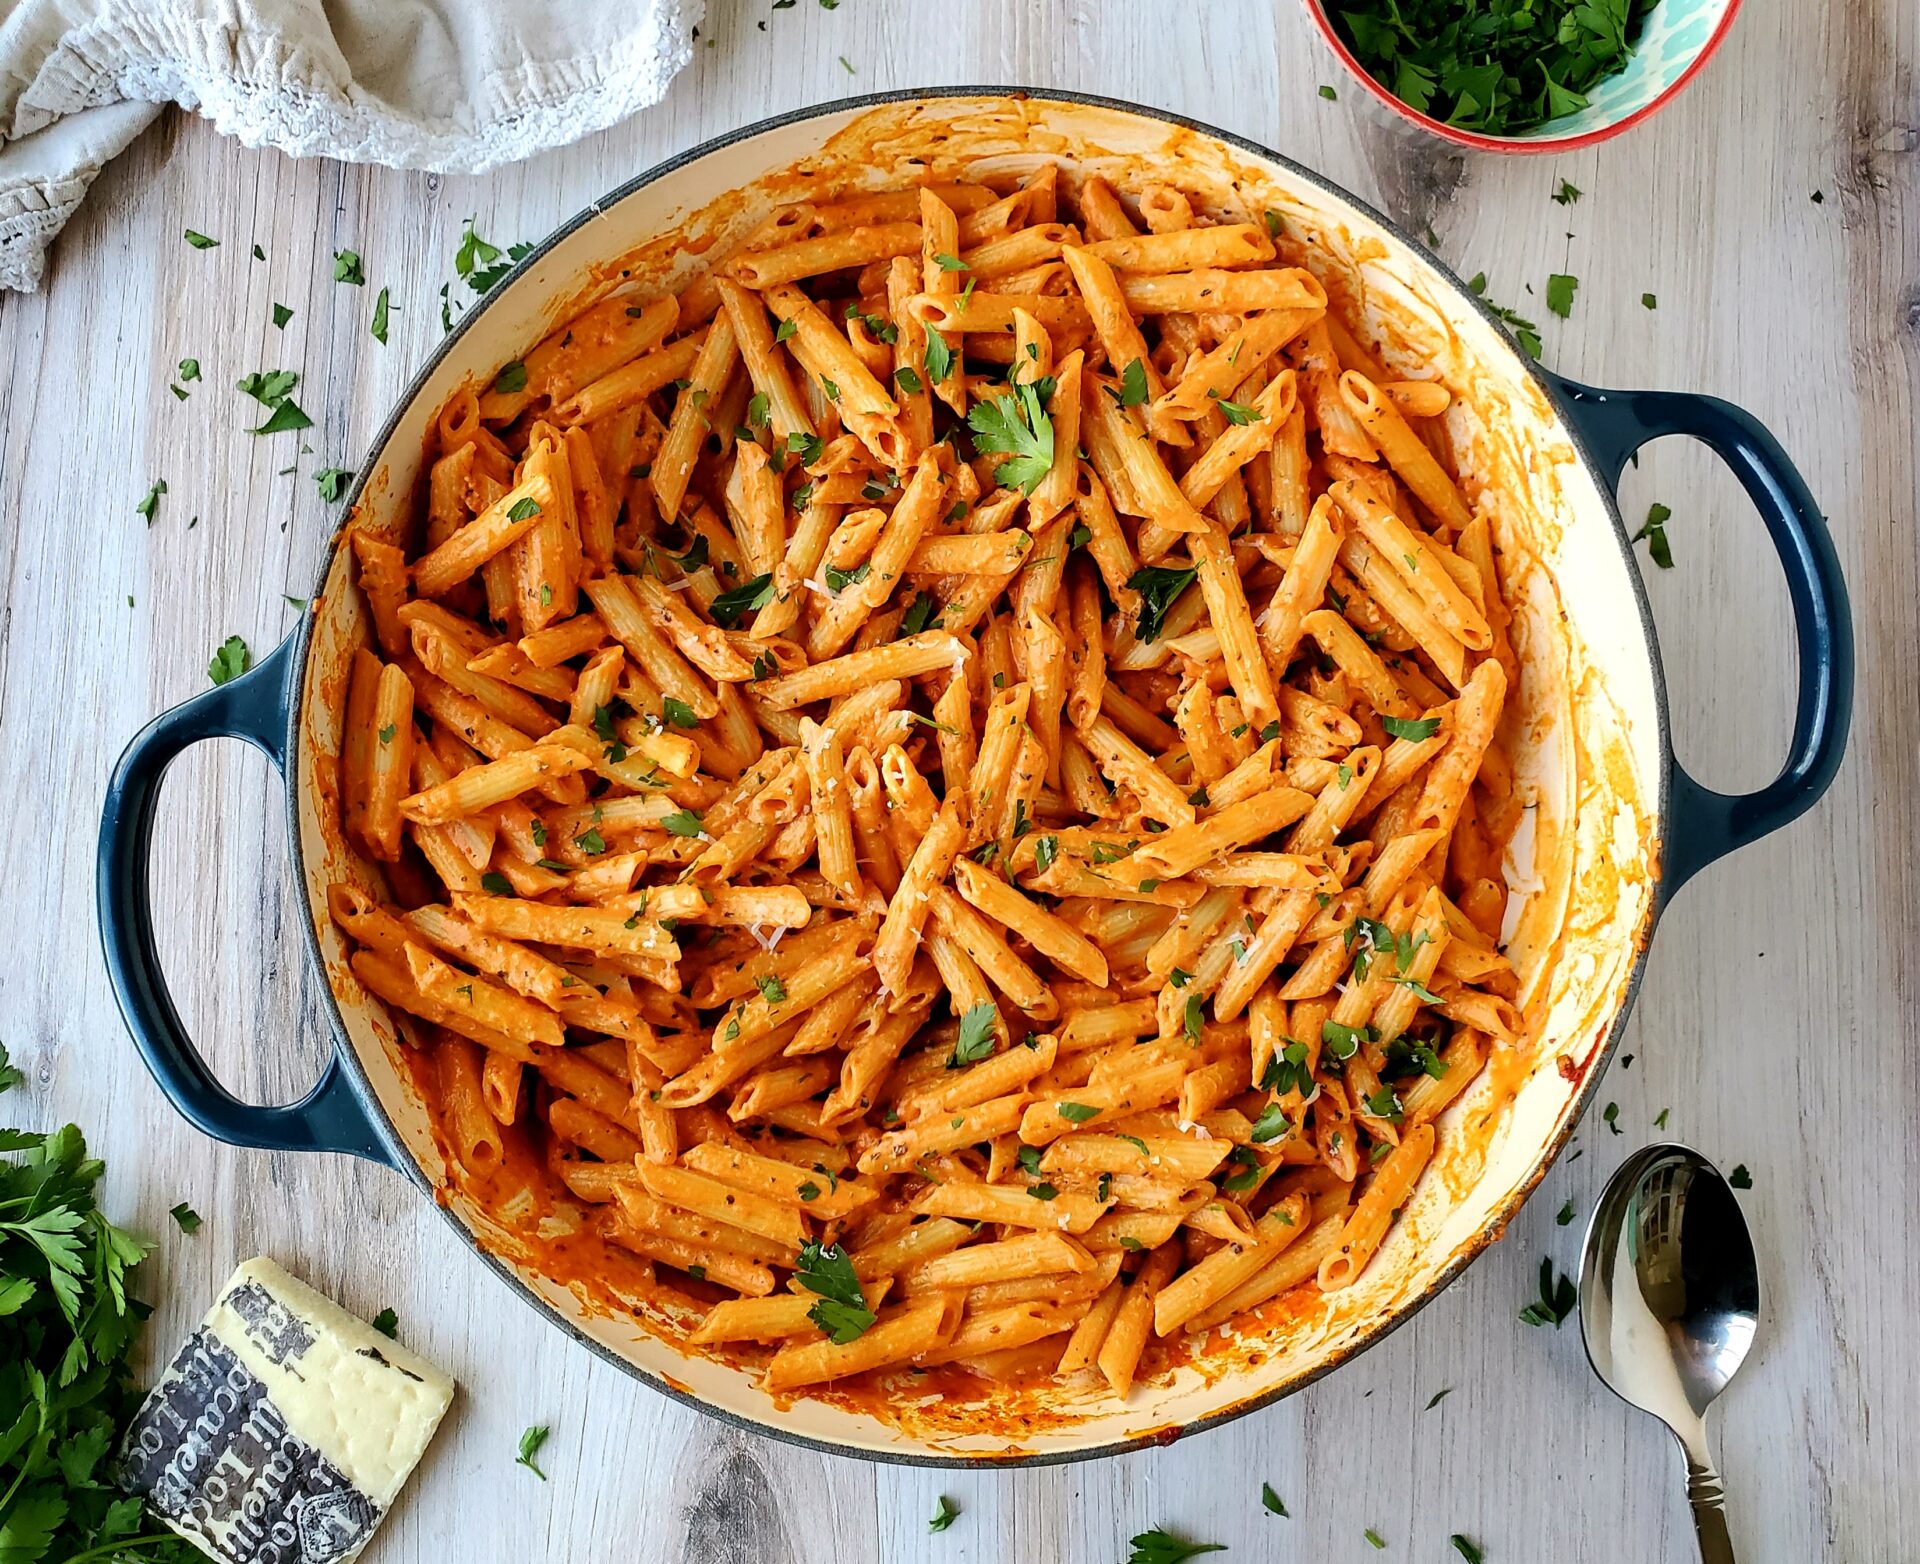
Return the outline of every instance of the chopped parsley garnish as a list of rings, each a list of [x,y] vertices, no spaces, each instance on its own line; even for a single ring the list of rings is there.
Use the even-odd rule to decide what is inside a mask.
[[[360,254],[351,250],[341,250],[334,253],[333,281],[361,287],[366,282]]]
[[[1468,282],[1469,291],[1479,298],[1496,317],[1511,330],[1520,348],[1531,358],[1538,360],[1543,350],[1537,326],[1514,311],[1491,300],[1486,297],[1487,281],[1485,273],[1478,273]]]
[[[995,1038],[994,1023],[998,1014],[996,1007],[989,1001],[982,1001],[969,1008],[960,1021],[956,1044],[947,1062],[947,1069],[956,1069],[988,1058],[993,1052]]]
[[[197,1232],[202,1224],[202,1219],[187,1202],[181,1202],[171,1208],[170,1213],[178,1228],[184,1234],[191,1235]]]
[[[319,470],[313,475],[323,500],[328,503],[338,502],[355,475],[352,470],[328,466]]]
[[[1484,1564],[1484,1556],[1480,1547],[1461,1534],[1450,1534],[1449,1543],[1468,1564]]]
[[[1563,1226],[1569,1225],[1575,1218],[1575,1211],[1573,1199],[1569,1197],[1557,1213],[1555,1219],[1556,1225]]]
[[[505,875],[497,871],[487,871],[480,876],[483,889],[494,895],[505,896],[513,894],[513,886]]]
[[[671,834],[683,837],[698,837],[704,833],[704,827],[700,817],[688,809],[683,808],[665,817],[661,823],[663,828]]]
[[[1618,1125],[1619,1109],[1617,1102],[1610,1101],[1605,1106],[1603,1113],[1603,1119],[1612,1134],[1619,1135],[1623,1133]]]
[[[1054,835],[1046,835],[1037,839],[1035,846],[1035,864],[1037,872],[1044,873],[1054,864],[1058,850],[1058,838]]]
[[[588,855],[600,855],[606,851],[606,843],[597,829],[590,829],[574,837],[574,845]]]
[[[1290,1124],[1277,1102],[1268,1102],[1252,1128],[1249,1139],[1256,1144],[1265,1144],[1289,1132]]]
[[[222,685],[247,672],[251,664],[250,652],[244,640],[237,635],[228,637],[216,651],[208,667],[208,673],[213,685]]]
[[[1075,1124],[1082,1124],[1097,1116],[1101,1110],[1096,1106],[1064,1101],[1056,1104],[1057,1110],[1062,1117]]]
[[[1334,1059],[1344,1062],[1352,1057],[1361,1042],[1368,1039],[1371,1029],[1367,1027],[1351,1027],[1329,1019],[1322,1023],[1322,1042]]]
[[[1665,526],[1673,512],[1662,503],[1655,502],[1650,506],[1645,524],[1631,536],[1630,542],[1639,542],[1643,537],[1647,540],[1649,554],[1654,564],[1663,569],[1673,569],[1673,561]]]
[[[1369,1116],[1395,1124],[1401,1123],[1403,1116],[1403,1108],[1398,1096],[1390,1085],[1382,1084],[1377,1090],[1364,1096],[1362,1100],[1363,1109]]]
[[[1384,1550],[1386,1546],[1385,1540],[1372,1528],[1366,1528],[1363,1532],[1364,1538],[1377,1550]]]
[[[192,229],[188,229],[183,232],[186,242],[194,248],[203,250],[218,247],[219,241]]]
[[[824,571],[825,582],[830,591],[837,596],[848,586],[858,584],[866,580],[870,572],[870,562],[866,562],[851,570],[844,570],[829,566]]]
[[[928,1529],[932,1533],[942,1532],[949,1528],[960,1512],[948,1497],[941,1495],[938,1501],[938,1507],[930,1520]]]
[[[1337,93],[1335,88],[1329,84],[1321,84],[1318,88],[1318,95],[1323,99],[1329,101],[1337,101]]]
[[[275,301],[272,305],[272,317],[274,326],[278,329],[284,330],[285,325],[292,319],[295,312],[289,307]]]
[[[529,519],[542,513],[542,508],[530,495],[515,502],[508,510],[508,520],[516,522]]]
[[[859,1337],[875,1323],[876,1316],[867,1306],[850,1258],[841,1246],[824,1247],[817,1241],[809,1241],[800,1252],[796,1273],[798,1283],[821,1298],[809,1311],[809,1319],[827,1334],[835,1344],[844,1345]]]
[[[1183,1013],[1183,1033],[1191,1043],[1197,1044],[1201,1039],[1203,1022],[1203,997],[1197,994],[1187,997]]]
[[[1657,310],[1657,296],[1651,292],[1646,292],[1641,295],[1641,302],[1644,308],[1650,311]]]
[[[663,715],[666,722],[672,726],[683,729],[692,729],[698,727],[698,719],[689,705],[671,696],[664,696],[663,701]]]
[[[388,342],[389,330],[390,296],[389,288],[383,286],[377,295],[371,323],[371,333],[374,338],[384,345]]]
[[[1550,198],[1555,202],[1564,206],[1570,205],[1579,200],[1582,194],[1581,190],[1563,178]]]
[[[785,1002],[789,996],[783,981],[776,975],[762,975],[755,980],[759,992],[770,1006]]]
[[[1015,385],[1010,395],[984,400],[972,408],[967,419],[978,451],[1005,455],[1009,457],[994,469],[997,481],[1031,495],[1050,469],[1054,458],[1053,426],[1045,411],[1039,388],[1032,384]],[[929,352],[934,334],[930,333]]]
[[[1043,1202],[1049,1202],[1057,1198],[1059,1191],[1052,1183],[1043,1181],[1029,1186],[1026,1192],[1030,1197]]]
[[[1223,398],[1215,397],[1215,404],[1231,425],[1244,426],[1264,419],[1264,415],[1255,408]]]
[[[150,528],[154,524],[160,498],[169,491],[165,480],[155,480],[145,497],[135,506],[136,513],[142,516]]]
[[[390,1307],[385,1307],[378,1312],[370,1323],[374,1330],[391,1339],[397,1339],[397,1327],[398,1323],[396,1311]]]
[[[1751,1173],[1745,1164],[1739,1164],[1734,1167],[1729,1177],[1729,1183],[1732,1188],[1740,1190],[1750,1190],[1753,1186]]]
[[[1137,358],[1129,362],[1122,373],[1120,390],[1118,398],[1121,407],[1130,408],[1144,404],[1148,397],[1149,391],[1144,362]]]
[[[543,1481],[547,1480],[546,1475],[537,1463],[535,1457],[550,1435],[550,1428],[544,1424],[527,1427],[519,1441],[516,1463],[527,1468]]]
[[[1547,285],[1545,299],[1550,312],[1564,319],[1569,318],[1575,294],[1579,284],[1577,277],[1566,274],[1550,274]]]
[[[513,394],[524,390],[528,383],[528,372],[524,361],[516,359],[508,362],[499,370],[493,383],[493,390],[503,394]]]
[[[1578,1300],[1574,1281],[1563,1272],[1556,1277],[1551,1256],[1542,1260],[1540,1268],[1540,1297],[1519,1311],[1519,1320],[1534,1326],[1552,1325],[1557,1329],[1573,1311]]]
[[[774,594],[772,577],[770,573],[756,576],[719,594],[712,602],[709,612],[714,622],[724,628],[731,628],[747,613],[761,608],[771,601]]]
[[[1448,1386],[1442,1388],[1433,1395],[1422,1410],[1433,1410],[1447,1396],[1452,1393],[1454,1387]]]
[[[1261,1501],[1264,1509],[1283,1518],[1290,1518],[1286,1507],[1270,1484],[1263,1481],[1261,1488]]]
[[[1159,636],[1166,616],[1173,604],[1198,577],[1198,567],[1180,569],[1147,565],[1136,571],[1126,582],[1127,588],[1140,593],[1141,603],[1135,633],[1138,640],[1149,643]]]
[[[1382,725],[1390,737],[1416,742],[1423,741],[1438,732],[1441,720],[1436,717],[1409,719],[1387,715],[1382,717]]]

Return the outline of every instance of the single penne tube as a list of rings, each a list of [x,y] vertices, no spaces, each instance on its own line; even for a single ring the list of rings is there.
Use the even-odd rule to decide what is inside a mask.
[[[1344,618],[1329,610],[1317,609],[1305,615],[1300,627],[1309,634],[1381,715],[1408,718],[1416,716],[1419,708],[1404,694],[1380,658]]]
[[[921,293],[909,301],[907,308],[928,329],[950,338],[960,333],[1005,334],[1010,338],[1015,328],[1015,310],[1026,310],[1053,334],[1090,331],[1093,322],[1084,303],[1064,296],[975,291],[943,296]]]
[[[959,669],[970,652],[966,644],[945,630],[919,632],[889,643],[842,654],[788,675],[764,680],[755,685],[757,698],[773,711],[785,711],[814,702],[850,695],[888,679],[909,679],[944,668]]]
[[[1506,677],[1500,663],[1489,657],[1477,664],[1457,704],[1452,732],[1446,749],[1430,765],[1412,821],[1413,829],[1452,829],[1485,750],[1491,741],[1505,703]]]
[[[1299,820],[1314,806],[1313,795],[1282,785],[1220,809],[1194,824],[1171,829],[1148,839],[1131,857],[1144,877],[1177,878],[1196,871],[1236,849],[1270,836]]]
[[[1158,397],[1165,387],[1126,301],[1114,265],[1097,244],[1089,247],[1066,245],[1061,254],[1074,279],[1113,372],[1126,376],[1134,373],[1135,363],[1147,396]]]
[[[1325,292],[1311,274],[1294,268],[1235,271],[1198,267],[1188,270],[1162,274],[1127,273],[1121,277],[1122,294],[1131,313],[1142,316],[1209,312],[1229,316],[1244,316],[1273,311],[1317,312],[1325,309]]]
[[[1036,950],[1067,971],[1104,989],[1109,981],[1108,959],[1093,942],[1055,913],[1032,901],[1011,885],[969,859],[961,858],[953,863],[955,882],[966,901],[1031,944]]]
[[[1016,529],[1005,532],[975,536],[931,536],[923,538],[908,559],[907,572],[915,574],[1005,574],[1017,569],[1032,548],[1033,538],[1024,531]]]
[[[1437,519],[1456,530],[1466,527],[1473,515],[1455,484],[1419,436],[1407,424],[1394,399],[1360,371],[1348,368],[1338,378],[1339,395],[1401,480]]]
[[[1253,415],[1233,424],[1212,440],[1180,478],[1181,491],[1194,506],[1203,507],[1212,502],[1235,474],[1271,445],[1295,407],[1295,378],[1291,370],[1283,370],[1260,393],[1249,412]]]
[[[923,1116],[938,1117],[996,1099],[1013,1097],[1024,1084],[1052,1069],[1057,1055],[1057,1042],[1052,1035],[1043,1033],[977,1064],[954,1071],[943,1071],[941,1075],[902,1096],[895,1106],[900,1117],[909,1123]]]
[[[548,508],[559,503],[551,481],[542,473],[534,473],[515,485],[464,526],[416,562],[411,572],[414,589],[425,597],[443,596],[471,577],[485,563],[528,534]]]
[[[938,1294],[885,1314],[875,1325],[844,1345],[827,1340],[784,1345],[768,1365],[761,1383],[766,1390],[777,1392],[828,1381],[917,1358],[935,1349],[950,1334],[955,1307],[951,1300]]]
[[[690,373],[704,344],[704,336],[688,336],[660,349],[642,354],[578,389],[556,403],[550,416],[561,426],[590,424],[641,404]]]
[[[1182,272],[1202,267],[1233,267],[1271,260],[1275,254],[1272,240],[1259,224],[1245,223],[1206,226],[1100,240],[1087,245],[1084,253],[1098,258],[1117,270],[1136,273]]]
[[[714,408],[739,360],[739,345],[731,319],[723,315],[714,322],[687,374],[687,383],[676,397],[667,435],[654,459],[649,480],[655,503],[664,519],[676,518],[691,478],[694,461],[711,427]]]
[[[962,1149],[1016,1131],[1025,1098],[1017,1095],[994,1099],[938,1115],[927,1115],[902,1129],[889,1131],[859,1157],[857,1168],[864,1175],[881,1176],[909,1171],[925,1156]],[[1044,1269],[1060,1269],[1057,1264]]]
[[[501,759],[463,771],[449,781],[399,800],[396,811],[411,820],[440,825],[471,815],[536,787],[556,777],[567,776],[590,767],[589,757],[564,743],[544,743],[505,755]]]
[[[1244,717],[1257,728],[1264,728],[1280,716],[1274,678],[1264,654],[1226,532],[1218,523],[1210,523],[1189,540],[1211,623],[1220,638],[1221,654],[1230,680],[1239,697]]]
[[[1343,1210],[1314,1220],[1307,1233],[1225,1297],[1186,1321],[1185,1328],[1189,1334],[1211,1329],[1314,1278],[1323,1259],[1337,1249],[1348,1217]]]
[[[1164,1285],[1154,1299],[1153,1322],[1155,1335],[1166,1336],[1258,1274],[1307,1231],[1309,1203],[1304,1195],[1295,1193],[1269,1209],[1255,1224],[1252,1240],[1227,1243]]]
[[[1317,1278],[1323,1293],[1351,1285],[1372,1258],[1386,1234],[1395,1212],[1407,1199],[1433,1153],[1436,1136],[1431,1122],[1414,1125],[1404,1130],[1400,1142],[1377,1167],[1341,1231],[1338,1245],[1320,1261]]]
[[[642,1161],[636,1164],[639,1181],[656,1200],[797,1248],[807,1239],[807,1225],[799,1211],[784,1201],[755,1193],[685,1169]]]
[[[1103,712],[1081,731],[1082,739],[1110,782],[1132,789],[1144,814],[1170,827],[1191,825],[1197,817],[1183,790]]]
[[[1095,1361],[1113,1393],[1124,1399],[1129,1392],[1152,1326],[1155,1297],[1173,1274],[1179,1259],[1169,1247],[1163,1246],[1150,1252],[1125,1293]]]
[[[915,1199],[912,1207],[918,1214],[951,1217],[964,1221],[988,1221],[1018,1228],[1081,1234],[1099,1220],[1104,1207],[1090,1195],[1062,1191],[1050,1200],[1030,1195],[1026,1188],[951,1179],[933,1187]]]
[[[919,251],[923,234],[918,221],[899,221],[841,228],[774,247],[747,252],[726,263],[725,269],[740,286],[759,291],[824,273],[854,268]]]
[[[1120,390],[1108,382],[1090,378],[1082,398],[1082,436],[1094,464],[1116,506],[1147,518],[1170,533],[1191,533],[1205,530],[1205,519],[1183,494],[1146,432],[1120,404]]]
[[[945,878],[965,838],[963,816],[957,799],[943,806],[903,868],[900,884],[889,902],[888,912],[875,939],[872,960],[885,991],[896,996],[902,992],[928,912],[932,888]]]
[[[481,929],[511,938],[595,952],[608,952],[673,959],[678,953],[678,945],[659,925],[620,912],[582,906],[560,907],[511,897],[456,895],[453,909]]]
[[[794,1206],[807,1216],[821,1221],[844,1218],[878,1198],[880,1188],[817,1172],[811,1168],[714,1142],[689,1147],[680,1158],[685,1166],[717,1182]]]

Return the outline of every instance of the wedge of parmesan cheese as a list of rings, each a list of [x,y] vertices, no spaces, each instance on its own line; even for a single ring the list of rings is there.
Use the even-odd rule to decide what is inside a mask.
[[[262,1257],[240,1265],[203,1321],[160,1376],[130,1427],[119,1454],[119,1480],[172,1529],[224,1564],[344,1564],[363,1550],[424,1452],[453,1396],[452,1379]]]

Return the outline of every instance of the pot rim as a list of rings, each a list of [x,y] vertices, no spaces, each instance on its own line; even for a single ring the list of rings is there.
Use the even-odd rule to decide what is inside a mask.
[[[1427,1307],[1487,1250],[1534,1192],[1576,1133],[1621,1038],[1644,974],[1661,898],[1656,891],[1625,987],[1604,1039],[1571,1088],[1574,1105],[1528,1175],[1415,1297],[1368,1326],[1324,1362],[1272,1389],[1175,1428],[1075,1449],[980,1455],[858,1447],[804,1434],[719,1406],[634,1363],[591,1336],[532,1289],[509,1262],[485,1247],[452,1207],[438,1199],[435,1184],[407,1146],[375,1091],[345,1025],[312,914],[299,920],[309,965],[319,979],[336,1057],[388,1153],[388,1162],[424,1193],[466,1246],[544,1320],[649,1388],[743,1431],[830,1455],[903,1466],[967,1469],[1064,1465],[1133,1453],[1222,1427],[1301,1391],[1381,1342]],[[1498,328],[1499,318],[1447,265],[1398,224],[1335,182],[1260,143],[1182,114],[1096,94],[1064,90],[974,84],[872,92],[785,112],[715,137],[666,159],[591,202],[536,244],[503,281],[477,302],[427,356],[371,442],[317,571],[309,602],[319,604],[356,505],[403,420],[443,361],[521,273],[606,210],[682,168],[750,138],[821,118],[903,102],[968,98],[1032,99],[1096,108],[1190,130],[1268,162],[1349,206],[1406,245],[1461,300]],[[1495,334],[1526,376],[1546,394],[1559,426],[1605,506],[1631,587],[1651,674],[1660,758],[1654,819],[1664,826],[1670,802],[1672,759],[1666,683],[1650,604],[1613,491],[1566,408],[1553,374],[1520,352],[1503,328]],[[291,855],[307,893],[300,824],[302,731],[314,621],[312,606],[301,618],[288,666],[285,809]]]

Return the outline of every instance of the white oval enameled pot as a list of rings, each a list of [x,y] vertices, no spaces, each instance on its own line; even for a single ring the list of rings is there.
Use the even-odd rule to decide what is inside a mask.
[[[1142,168],[1195,193],[1203,209],[1278,214],[1336,297],[1363,318],[1388,362],[1449,385],[1451,435],[1466,474],[1482,480],[1517,610],[1513,633],[1523,672],[1503,730],[1531,807],[1506,869],[1513,900],[1507,933],[1536,1047],[1525,1069],[1489,1073],[1448,1113],[1434,1164],[1375,1262],[1352,1288],[1302,1303],[1269,1339],[1248,1333],[1116,1400],[1102,1391],[991,1391],[991,1413],[901,1401],[886,1416],[828,1399],[775,1404],[743,1370],[683,1352],[633,1318],[592,1304],[512,1256],[512,1241],[453,1189],[426,1110],[403,1067],[391,1018],[353,979],[324,891],[350,869],[333,802],[347,662],[369,631],[345,550],[334,550],[301,628],[250,674],[165,713],[131,743],[113,779],[101,828],[98,899],[107,964],[131,1032],[168,1096],[201,1129],[242,1146],[348,1151],[393,1165],[434,1195],[483,1260],[565,1330],[652,1385],[744,1425],[837,1451],[917,1462],[1054,1461],[1112,1453],[1237,1416],[1312,1381],[1405,1321],[1497,1236],[1575,1128],[1630,1000],[1662,897],[1713,857],[1791,820],[1825,790],[1844,746],[1853,663],[1844,589],[1818,512],[1778,445],[1746,414],[1708,397],[1595,391],[1556,379],[1524,358],[1478,300],[1421,247],[1351,196],[1275,154],[1219,132],[1125,104],[987,88],[863,98],[766,122],[674,159],[593,205],[538,247],[452,332],[417,378],[365,461],[349,512],[357,524],[395,532],[411,525],[435,412],[464,382],[486,383],[570,310],[616,286],[647,296],[682,285],[695,266],[797,192],[1027,172],[1046,158],[1127,181]],[[309,948],[331,991],[336,1058],[301,1103],[267,1110],[236,1101],[210,1075],[176,1016],[155,957],[145,866],[160,775],[183,747],[216,734],[247,738],[280,764],[307,903]],[[1791,757],[1776,783],[1742,799],[1704,791],[1673,763],[1655,635],[1611,489],[1632,450],[1665,432],[1705,439],[1738,471],[1778,546],[1794,597],[1801,698]]]

